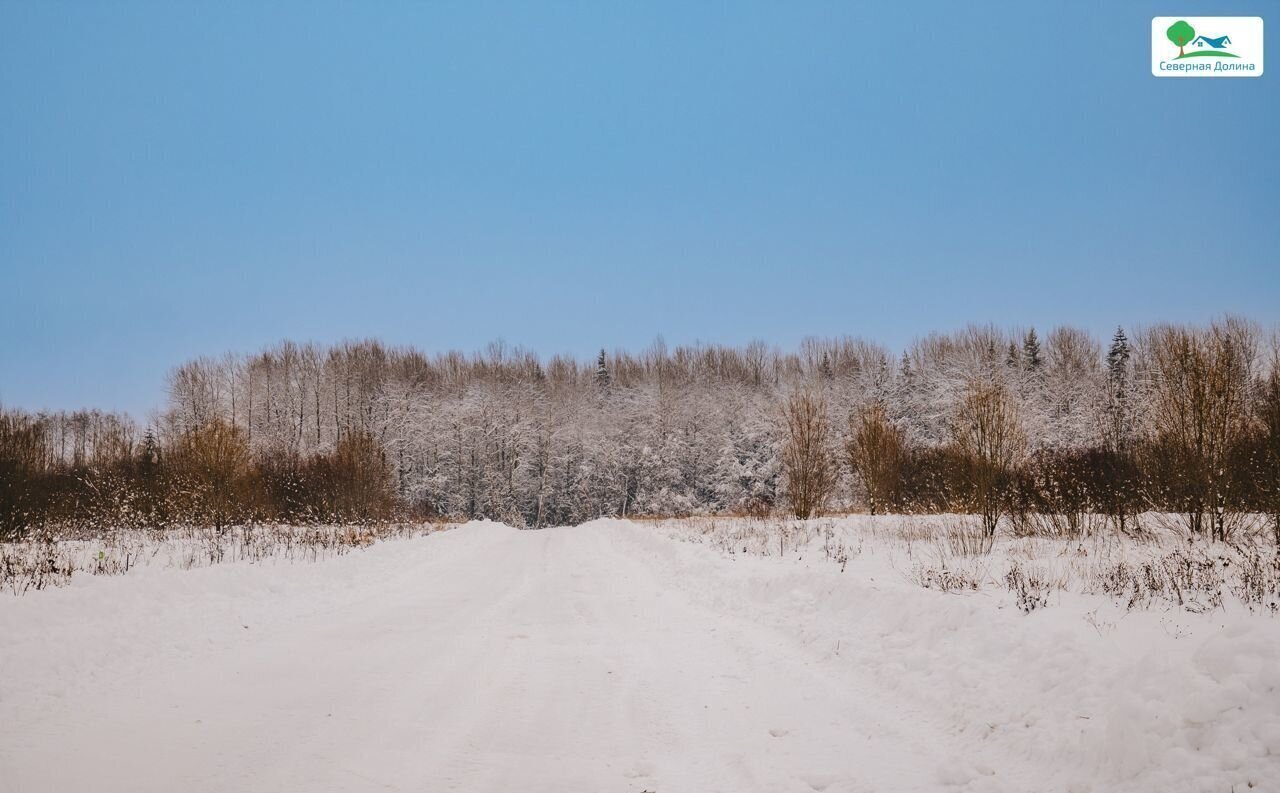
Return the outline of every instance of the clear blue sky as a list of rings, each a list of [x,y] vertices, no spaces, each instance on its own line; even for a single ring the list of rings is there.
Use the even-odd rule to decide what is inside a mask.
[[[229,3],[72,3],[0,0],[0,402],[29,409],[98,406],[144,413],[164,400],[164,372],[193,355],[252,350],[284,338],[323,341],[370,336],[431,350],[477,349],[496,337],[549,354],[698,340],[741,344],[757,336],[788,347],[807,335],[862,334],[899,348],[918,335],[975,321],[1014,325],[1073,323],[1105,335],[1118,323],[1205,319],[1230,310],[1270,324],[1280,318],[1280,54],[1261,79],[1157,79],[1150,75],[1150,18],[1172,8],[1151,2],[865,3]],[[1265,15],[1272,3],[1195,3],[1193,14]]]

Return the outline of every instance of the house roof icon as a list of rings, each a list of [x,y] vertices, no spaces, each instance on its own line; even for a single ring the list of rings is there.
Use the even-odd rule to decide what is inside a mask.
[[[1226,35],[1216,38],[1211,38],[1201,35],[1196,38],[1192,43],[1193,46],[1202,48],[1207,45],[1215,49],[1222,49],[1231,43],[1230,37]]]

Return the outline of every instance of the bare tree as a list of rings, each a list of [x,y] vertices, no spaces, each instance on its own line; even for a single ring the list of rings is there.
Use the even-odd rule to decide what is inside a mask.
[[[851,467],[862,480],[867,492],[868,507],[872,515],[897,503],[907,453],[905,433],[891,422],[883,405],[877,401],[862,408],[857,416],[850,419],[850,438],[846,446],[846,454]]]
[[[1214,540],[1225,540],[1231,529],[1229,515],[1234,513],[1233,488],[1237,478],[1230,461],[1248,431],[1250,416],[1248,400],[1256,347],[1254,330],[1243,321],[1228,317],[1204,330],[1165,326],[1150,331],[1148,342],[1154,380],[1155,455],[1165,469],[1165,488],[1179,505],[1191,533],[1209,533]]]
[[[1024,453],[1026,444],[1015,407],[1007,390],[997,382],[974,382],[969,388],[960,406],[952,428],[954,444],[959,454],[962,474],[975,510],[981,515],[985,534],[992,536],[1007,505],[1009,480],[1014,467]]]
[[[220,531],[246,515],[249,508],[247,480],[251,473],[249,446],[245,435],[238,428],[219,419],[215,419],[202,426],[184,433],[178,442],[172,458],[183,484],[191,513],[204,519]]]
[[[320,512],[325,519],[348,522],[360,520],[383,519],[392,516],[395,505],[395,495],[391,473],[384,451],[368,432],[355,431],[343,437],[331,455],[318,455],[309,462],[307,467],[311,486],[314,491],[311,496],[312,503],[321,507]]]
[[[825,401],[808,392],[802,391],[791,396],[784,407],[787,435],[782,454],[786,491],[796,518],[806,519],[820,512],[831,495],[835,479],[835,472],[828,444],[829,429]]]
[[[0,409],[0,541],[19,536],[39,520],[41,503],[40,483],[37,474],[43,470],[47,462],[48,423],[45,419]]]
[[[1258,399],[1259,459],[1255,461],[1258,477],[1259,500],[1270,516],[1275,541],[1280,547],[1280,335],[1273,339],[1271,359],[1268,373],[1262,382]]]

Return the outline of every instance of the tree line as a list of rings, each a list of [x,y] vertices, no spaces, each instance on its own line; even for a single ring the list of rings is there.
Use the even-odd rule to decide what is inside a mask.
[[[482,517],[535,528],[605,516],[790,513],[803,518],[831,510],[972,513],[989,533],[1003,522],[1019,532],[1079,533],[1101,518],[1123,531],[1137,530],[1136,517],[1150,510],[1177,514],[1187,530],[1223,540],[1256,516],[1266,516],[1280,535],[1280,340],[1243,319],[1227,317],[1205,326],[1158,325],[1129,337],[1119,329],[1107,344],[1069,326],[1040,335],[980,326],[922,337],[899,354],[857,338],[811,339],[787,353],[765,343],[668,347],[660,341],[639,353],[601,351],[592,361],[540,356],[497,342],[476,355],[439,354],[360,340],[331,346],[286,342],[254,354],[195,359],[172,370],[167,404],[145,427],[118,413],[0,411],[0,531],[11,536],[35,529],[196,524],[218,527],[262,521],[333,522]]]

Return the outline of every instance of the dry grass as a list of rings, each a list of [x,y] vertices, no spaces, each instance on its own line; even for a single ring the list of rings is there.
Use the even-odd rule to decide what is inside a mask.
[[[268,560],[315,561],[368,547],[385,539],[415,537],[448,527],[443,523],[401,523],[364,527],[267,525],[235,527],[221,532],[205,528],[185,528],[161,532],[126,529],[90,539],[41,538],[0,544],[0,588],[16,595],[53,586],[65,585],[75,574],[124,575],[140,566],[156,565],[186,569],[235,562],[261,563]]]
[[[707,544],[726,554],[825,560],[839,565],[842,571],[863,554],[887,557],[890,566],[914,585],[951,593],[989,591],[1010,593],[1015,607],[1027,613],[1052,605],[1054,592],[1104,596],[1126,609],[1174,608],[1197,612],[1220,608],[1230,600],[1260,614],[1280,614],[1280,554],[1264,534],[1251,535],[1247,541],[1220,544],[1186,540],[1185,534],[1165,528],[1163,516],[1142,516],[1142,531],[1121,533],[1089,519],[1090,531],[1049,536],[1021,536],[1002,531],[991,537],[973,516],[852,516],[804,521],[777,519],[686,518],[660,523],[673,537]]]

